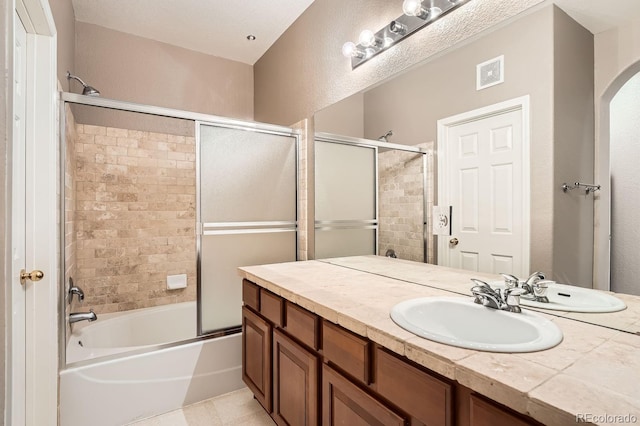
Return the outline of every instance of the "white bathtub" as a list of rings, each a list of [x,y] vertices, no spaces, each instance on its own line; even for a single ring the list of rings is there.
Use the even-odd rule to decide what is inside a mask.
[[[228,336],[198,341],[142,353],[116,356],[64,369],[60,374],[60,424],[66,426],[85,426],[89,424],[99,426],[119,426],[140,419],[167,412],[189,404],[239,389],[244,386],[241,379],[241,333]],[[171,306],[138,310],[125,314],[99,316],[98,321],[75,328],[67,348],[68,363],[145,348],[168,342],[195,337],[195,303],[182,303]]]

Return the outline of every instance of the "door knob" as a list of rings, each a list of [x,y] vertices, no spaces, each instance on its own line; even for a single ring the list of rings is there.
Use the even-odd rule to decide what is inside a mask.
[[[26,280],[29,280],[34,282],[39,281],[44,277],[44,273],[43,272],[39,270],[35,270],[29,273],[28,273],[23,269],[20,273],[20,281],[22,285],[26,285]]]
[[[458,239],[454,237],[455,238],[450,239],[449,243],[454,246],[458,245],[459,241]]]

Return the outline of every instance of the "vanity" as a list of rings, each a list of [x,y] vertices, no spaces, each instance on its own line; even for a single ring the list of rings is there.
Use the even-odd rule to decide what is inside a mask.
[[[471,287],[470,279],[495,280],[495,276],[375,256],[359,256],[347,258],[240,267],[243,295],[243,379],[260,403],[278,424],[483,425],[568,425],[584,419],[586,423],[607,424],[613,415],[640,417],[640,336],[555,315],[539,313],[562,329],[563,342],[545,351],[519,353],[494,353],[456,347],[421,338],[396,325],[389,313],[396,304],[413,298],[462,296]],[[636,301],[625,300],[628,306],[624,314],[629,322],[639,311]]]

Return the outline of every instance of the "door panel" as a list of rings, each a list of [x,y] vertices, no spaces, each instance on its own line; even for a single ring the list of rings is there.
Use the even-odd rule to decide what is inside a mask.
[[[452,206],[452,238],[457,238],[459,244],[441,244],[440,264],[453,267],[482,272],[497,273],[503,272],[526,275],[528,260],[523,259],[524,230],[530,225],[524,221],[523,185],[525,181],[523,166],[522,110],[517,109],[446,127],[446,143],[443,162],[443,194],[439,204]]]
[[[294,135],[272,133],[252,128],[231,128],[209,124],[200,123],[198,143],[198,216],[201,227],[198,273],[200,304],[200,326],[202,334],[236,327],[241,324],[241,289],[236,267],[250,265],[295,261],[297,253],[297,204],[296,199],[297,171],[296,158],[297,140]]]

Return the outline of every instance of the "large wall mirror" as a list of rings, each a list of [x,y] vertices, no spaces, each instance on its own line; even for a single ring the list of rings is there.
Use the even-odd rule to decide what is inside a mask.
[[[389,142],[400,144],[426,146],[433,150],[434,167],[428,171],[430,178],[437,182],[439,174],[446,172],[440,162],[438,124],[464,114],[518,99],[527,98],[526,129],[530,142],[523,153],[527,181],[520,184],[528,198],[527,217],[524,227],[531,234],[527,248],[528,271],[542,271],[555,281],[585,288],[609,289],[600,272],[594,273],[594,259],[598,263],[598,232],[603,226],[597,208],[613,194],[613,208],[637,216],[637,189],[629,189],[628,184],[635,185],[638,169],[614,162],[638,157],[630,154],[630,139],[637,138],[640,115],[637,99],[629,96],[637,79],[630,79],[611,104],[611,176],[600,177],[596,171],[603,156],[596,154],[599,94],[594,92],[597,82],[594,76],[594,33],[585,27],[594,18],[586,11],[569,14],[555,4],[544,4],[397,76],[317,112],[314,118],[316,131],[374,140],[386,135]],[[638,227],[628,218],[618,217],[613,211],[611,249],[616,271],[604,274],[611,277],[611,287],[628,306],[639,302],[632,295],[640,295],[640,285],[629,283],[628,274],[638,270],[637,254],[640,250],[639,238],[632,239]],[[640,318],[635,310],[627,310],[609,314],[559,314],[567,317],[630,332],[640,331]],[[495,59],[503,61],[503,82],[484,88],[478,86],[478,65]],[[562,190],[562,184],[577,182],[601,185],[601,191]],[[434,240],[451,237],[432,237],[429,228],[425,236],[434,239],[431,246],[443,250]],[[437,205],[439,194],[435,183],[433,199]],[[487,187],[480,187],[479,196],[489,194]],[[437,264],[437,252],[427,258]],[[617,242],[615,232],[621,234]]]

